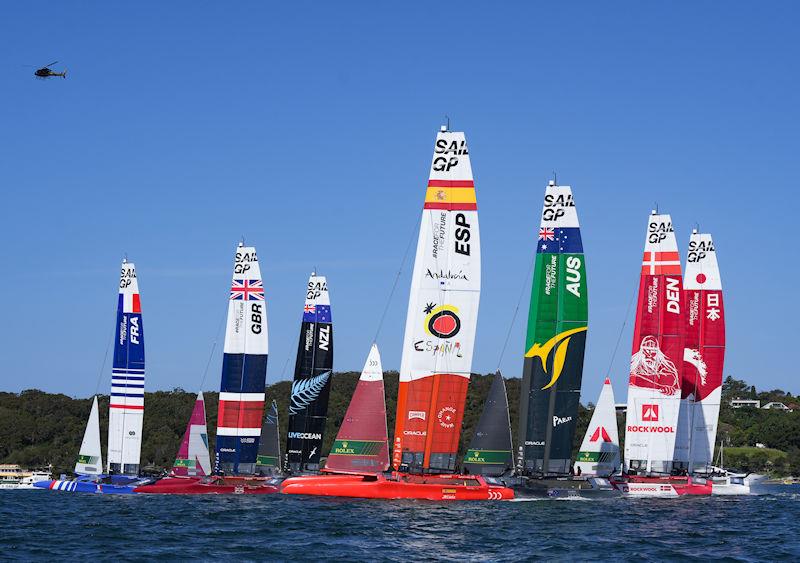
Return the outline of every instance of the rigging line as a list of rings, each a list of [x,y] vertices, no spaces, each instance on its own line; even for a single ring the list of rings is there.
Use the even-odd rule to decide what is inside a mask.
[[[391,303],[394,294],[404,267],[407,260],[410,249],[414,240],[414,236],[417,232],[416,221],[409,238],[400,266],[396,274],[384,308],[373,339],[373,343],[377,343],[377,340],[380,333]]]
[[[219,338],[220,333],[223,325],[226,319],[228,310],[228,306],[226,305],[223,310],[223,313],[218,324],[218,328],[215,335],[212,345],[211,350],[204,370],[199,388],[203,392],[203,387],[207,376],[211,361],[212,361]]]
[[[113,341],[114,341],[116,328],[111,331],[108,342],[103,359],[102,365],[97,378],[96,385],[94,393],[95,397],[98,394],[100,385],[104,374],[110,348]],[[116,318],[117,311],[116,306],[114,310]]]
[[[618,349],[623,333],[628,321],[631,307],[635,296],[638,294],[638,291],[632,293],[628,303],[624,319],[618,335],[617,339],[611,358],[607,372],[607,376],[610,377],[611,375],[611,371]]]
[[[530,277],[536,261],[537,255],[534,254],[522,286],[514,312],[508,330],[498,361],[496,371],[499,371],[501,363],[509,341],[518,313],[525,290],[529,285]]]

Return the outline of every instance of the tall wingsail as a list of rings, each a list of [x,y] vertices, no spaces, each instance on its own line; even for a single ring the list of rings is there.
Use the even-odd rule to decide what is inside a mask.
[[[178,476],[205,476],[211,474],[211,468],[206,421],[206,413],[203,393],[199,392],[197,397],[171,472]]]
[[[392,464],[412,472],[445,473],[454,471],[468,385],[470,377],[480,293],[480,242],[476,199],[468,146],[463,132],[451,132],[444,129],[437,135],[423,210],[411,285],[402,356]]]
[[[546,188],[536,250],[536,258],[530,305],[521,391],[517,469],[522,475],[566,475],[570,473],[572,444],[577,420],[588,319],[588,299],[585,260],[577,214],[570,186],[557,186],[552,180]]]
[[[463,461],[464,470],[471,474],[479,474],[493,476],[501,476],[513,468],[512,442],[509,413],[505,382],[499,370],[494,377],[482,413]]]
[[[217,423],[216,456],[217,469],[227,474],[253,474],[255,470],[265,398],[265,386],[268,352],[268,332],[265,294],[256,249],[240,243],[236,251],[229,300]]]
[[[684,349],[683,338],[683,306],[681,265],[670,215],[653,213],[649,218],[641,272],[631,357],[626,420],[625,451],[625,467],[628,472],[669,473],[673,466],[676,432],[680,404]]]
[[[75,466],[75,473],[79,475],[97,475],[102,473],[103,468],[99,421],[99,412],[97,395],[93,399],[92,406],[79,453],[78,459]]]
[[[619,438],[613,390],[610,380],[606,378],[576,459],[576,466],[582,475],[607,477],[619,469],[620,457]]]
[[[136,273],[134,264],[125,260],[122,264],[119,286],[117,316],[109,412],[108,455],[108,473],[131,475],[138,475],[140,461],[142,425],[144,406],[145,363],[144,338],[140,298]]]
[[[281,462],[280,457],[279,426],[278,409],[276,401],[272,400],[271,406],[265,417],[262,427],[261,439],[257,458],[256,473],[262,475],[274,475],[280,473]]]
[[[333,363],[333,332],[329,294],[326,277],[313,274],[309,277],[289,408],[289,419],[286,449],[288,468],[291,472],[317,471],[319,467],[323,436],[327,415]]]
[[[373,474],[385,471],[389,466],[388,439],[383,373],[380,356],[377,345],[373,344],[341,425],[324,468],[326,472],[360,474]]]
[[[725,347],[725,322],[721,280],[714,243],[710,234],[702,234],[694,230],[690,237],[683,288],[684,303],[686,310],[684,317],[684,344],[681,415],[678,426],[678,439],[676,445],[676,459],[683,462],[688,461],[688,470],[708,472],[708,467],[712,464],[719,416]]]

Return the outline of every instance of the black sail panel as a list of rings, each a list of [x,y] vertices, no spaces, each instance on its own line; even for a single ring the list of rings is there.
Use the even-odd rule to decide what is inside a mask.
[[[471,474],[479,474],[491,476],[500,476],[513,468],[512,446],[508,404],[504,378],[499,371],[495,375],[482,413],[469,447],[464,458],[463,466],[465,471]]]
[[[331,309],[325,277],[312,274],[309,281],[298,347],[298,351],[289,409],[289,420],[286,453],[286,465],[288,470],[294,473],[318,470],[327,415],[333,363],[333,329],[331,319]]]

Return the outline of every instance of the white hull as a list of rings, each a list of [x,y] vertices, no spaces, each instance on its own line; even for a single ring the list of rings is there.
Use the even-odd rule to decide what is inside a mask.
[[[712,495],[717,496],[752,495],[764,494],[766,491],[762,490],[763,483],[766,479],[764,475],[754,474],[747,476],[733,474],[717,477],[712,477],[711,481],[713,485],[712,491]]]
[[[635,498],[676,498],[680,496],[676,489],[672,485],[633,483],[620,483],[619,488],[623,496]]]

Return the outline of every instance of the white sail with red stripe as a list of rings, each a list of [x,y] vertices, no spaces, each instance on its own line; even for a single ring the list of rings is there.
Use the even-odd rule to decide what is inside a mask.
[[[680,403],[683,359],[683,317],[681,264],[670,215],[653,213],[649,219],[641,271],[629,377],[625,446],[625,465],[627,471],[647,473],[669,473],[672,468]]]

